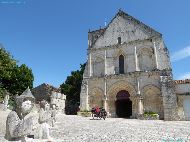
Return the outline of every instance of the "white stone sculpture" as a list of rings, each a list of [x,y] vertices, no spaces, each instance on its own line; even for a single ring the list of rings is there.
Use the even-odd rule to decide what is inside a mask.
[[[23,94],[17,97],[16,100],[16,108],[12,111],[9,114],[7,118],[6,125],[6,133],[5,138],[8,140],[12,141],[17,140],[17,141],[20,140],[23,142],[27,141],[28,137],[32,132],[34,128],[36,121],[32,118],[34,117],[30,117],[26,119],[24,119],[27,114],[29,114],[32,109],[33,108],[35,99],[32,94],[29,88],[27,88],[23,93]]]
[[[9,105],[8,104],[9,100],[9,96],[8,92],[5,92],[5,95],[3,103],[4,101],[4,110],[6,111],[8,109]]]
[[[53,128],[56,121],[56,105],[54,105],[56,104],[52,105],[51,115],[52,119],[52,126]]]
[[[39,123],[41,124],[41,128],[39,132],[40,134],[40,138],[43,139],[50,139],[50,135],[49,132],[50,134],[49,128],[50,130],[50,125],[48,124],[52,124],[51,113],[49,108],[50,108],[48,103],[44,100],[44,102],[43,100],[40,104],[41,109],[40,107],[39,118]]]

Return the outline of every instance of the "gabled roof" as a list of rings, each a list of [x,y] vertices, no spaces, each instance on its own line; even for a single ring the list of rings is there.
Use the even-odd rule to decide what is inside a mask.
[[[151,34],[153,36],[157,36],[161,37],[162,35],[162,34],[150,27],[140,21],[133,17],[121,10],[119,10],[117,14],[116,14],[105,28],[100,28],[99,30],[89,31],[89,33],[93,34],[100,33],[100,36],[104,35],[105,32],[109,26],[113,21],[116,17],[120,16],[127,20],[129,20],[137,24],[143,28],[140,29],[144,30],[144,32]],[[94,44],[96,42],[95,40]]]
[[[190,79],[186,79],[184,80],[174,80],[174,83],[177,84],[189,84],[190,83]]]
[[[133,17],[121,10],[119,10],[119,11],[116,15],[112,20],[118,16],[122,16],[125,20],[126,19],[133,21],[141,26],[144,30],[153,34],[155,34],[159,36],[161,36],[163,35],[149,26],[145,24],[137,19]]]
[[[32,89],[32,91],[37,90],[40,88],[44,88],[44,89],[56,92],[61,92],[61,89],[59,88],[57,88],[49,84],[45,83],[42,84]]]

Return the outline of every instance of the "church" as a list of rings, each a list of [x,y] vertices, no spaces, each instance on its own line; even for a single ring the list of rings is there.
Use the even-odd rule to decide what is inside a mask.
[[[190,79],[182,80],[173,80],[172,70],[170,60],[169,52],[160,33],[131,16],[121,10],[120,9],[107,26],[94,31],[88,31],[88,37],[87,62],[83,76],[83,80],[81,88],[80,99],[80,110],[90,110],[92,107],[97,106],[105,108],[111,117],[132,118],[137,118],[147,112],[153,112],[158,114],[160,120],[190,120]]]

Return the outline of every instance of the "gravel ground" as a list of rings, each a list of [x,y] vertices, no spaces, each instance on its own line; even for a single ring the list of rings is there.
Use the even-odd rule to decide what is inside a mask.
[[[184,141],[190,142],[190,121],[173,121],[166,122],[159,120],[142,120],[132,119],[112,118],[108,118],[105,120],[93,120],[90,118],[77,116],[59,115],[57,119],[59,121],[57,122],[55,128],[52,129],[52,134],[54,138],[58,141],[73,142],[131,142],[157,142],[155,141],[162,142],[186,142]]]
[[[155,121],[149,120],[148,121],[144,120],[131,119],[113,118],[108,118],[105,120],[100,120],[96,119],[94,120],[88,117],[74,116],[59,114],[57,117],[57,121],[54,128],[51,128],[51,137],[53,138],[53,142],[190,142],[190,121],[172,121],[166,122],[159,120]],[[6,141],[4,138],[5,130],[6,117],[9,113],[7,112],[0,111],[0,142]]]

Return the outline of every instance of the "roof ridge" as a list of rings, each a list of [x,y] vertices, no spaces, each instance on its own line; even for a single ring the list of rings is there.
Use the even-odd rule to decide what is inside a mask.
[[[173,81],[177,84],[183,84],[190,83],[190,79],[184,79],[182,80],[175,80]]]
[[[106,30],[106,27],[102,28],[102,27],[99,29],[90,31],[90,29],[88,33],[91,33],[103,30]]]

